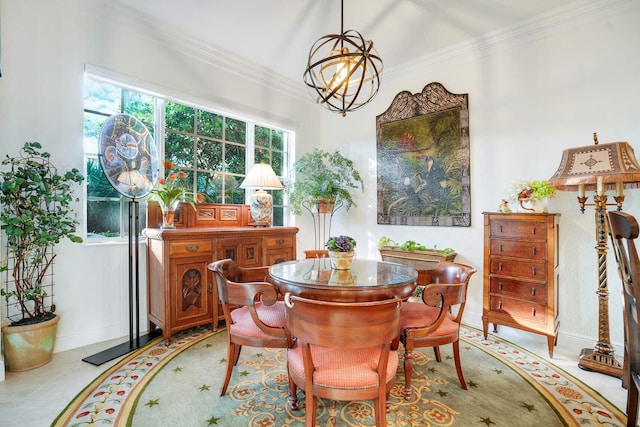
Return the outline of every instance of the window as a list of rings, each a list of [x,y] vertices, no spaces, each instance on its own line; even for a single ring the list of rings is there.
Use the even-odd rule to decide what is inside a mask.
[[[84,148],[86,163],[87,206],[86,225],[87,238],[125,237],[128,233],[128,199],[113,189],[102,172],[98,159],[100,130],[105,121],[113,114],[124,113],[133,115],[143,122],[155,140],[161,159],[171,160],[177,169],[185,172],[192,182],[190,190],[202,194],[208,203],[247,204],[247,195],[240,185],[251,165],[258,162],[270,163],[284,185],[289,163],[289,149],[292,139],[291,132],[198,107],[180,101],[146,93],[141,90],[87,76],[84,89]],[[273,191],[274,203],[274,225],[284,225],[288,213],[285,203],[283,191]],[[146,218],[146,203],[140,203],[140,218]]]

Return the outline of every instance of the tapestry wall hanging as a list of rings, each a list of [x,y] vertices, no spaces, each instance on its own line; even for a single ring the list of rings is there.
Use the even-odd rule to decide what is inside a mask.
[[[425,86],[421,93],[413,94],[407,91],[400,92],[385,112],[376,117],[377,160],[377,224],[421,226],[470,226],[470,164],[468,94],[453,94],[446,90],[442,84],[433,82]]]

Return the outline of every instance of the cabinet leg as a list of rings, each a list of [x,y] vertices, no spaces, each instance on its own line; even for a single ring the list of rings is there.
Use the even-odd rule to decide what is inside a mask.
[[[547,337],[548,345],[548,350],[550,359],[551,358],[553,358],[553,349],[557,342],[557,337],[553,335]]]
[[[487,339],[488,333],[488,321],[483,319],[483,331],[484,339]]]

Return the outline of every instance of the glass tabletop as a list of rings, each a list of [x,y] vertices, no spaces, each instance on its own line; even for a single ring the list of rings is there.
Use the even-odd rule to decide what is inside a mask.
[[[365,288],[386,287],[415,281],[418,275],[417,270],[411,267],[399,264],[374,260],[360,259],[354,259],[351,269],[345,270],[332,270],[329,258],[312,258],[275,264],[270,267],[270,275],[278,281],[282,281],[304,286],[333,288],[338,287]]]

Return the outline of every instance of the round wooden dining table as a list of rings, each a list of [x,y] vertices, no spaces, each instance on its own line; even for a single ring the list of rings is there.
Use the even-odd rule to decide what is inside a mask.
[[[272,265],[269,270],[269,279],[277,288],[282,295],[289,293],[311,299],[336,302],[361,302],[376,301],[391,298],[395,296],[405,299],[412,295],[415,290],[418,274],[417,270],[411,267],[399,264],[381,261],[364,259],[355,259],[350,270],[332,270],[329,258],[310,258],[276,264]]]

